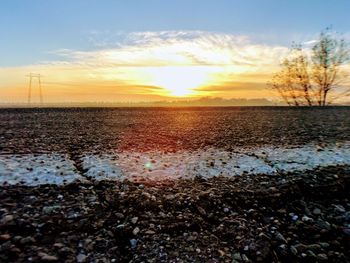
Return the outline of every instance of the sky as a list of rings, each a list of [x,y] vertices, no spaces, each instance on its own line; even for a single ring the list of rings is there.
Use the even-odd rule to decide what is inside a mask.
[[[110,0],[1,0],[0,8],[0,102],[25,102],[27,99],[29,78],[25,76],[31,72],[42,75],[43,93],[45,102],[143,101],[197,98],[207,96],[230,98],[258,98],[277,99],[276,95],[266,87],[266,83],[277,69],[281,59],[286,53],[292,42],[306,43],[317,38],[320,31],[329,26],[342,34],[346,39],[350,39],[350,20],[348,16],[350,1],[346,0],[329,1],[317,0],[300,1],[266,0],[237,1],[233,0],[200,1],[190,0],[163,1],[157,0],[130,0],[126,1]],[[33,79],[32,100],[38,99],[37,81]]]

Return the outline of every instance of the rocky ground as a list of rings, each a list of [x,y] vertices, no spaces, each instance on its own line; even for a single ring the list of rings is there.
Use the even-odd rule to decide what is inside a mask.
[[[350,141],[350,107],[204,107],[200,108],[50,108],[18,109],[0,109],[0,154],[40,153],[67,153],[73,156],[80,153],[91,152],[103,153],[112,150],[139,152],[159,150],[169,152],[185,150],[195,150],[205,147],[211,147],[231,151],[239,147],[248,147],[302,145],[310,143],[330,143],[346,141]]]
[[[329,167],[298,174],[241,176],[230,178],[218,177],[207,180],[201,179],[162,182],[156,185],[125,182],[100,182],[62,186],[46,185],[36,187],[14,186],[0,187],[0,262],[37,262],[41,261],[76,262],[272,262],[350,262],[350,167]]]

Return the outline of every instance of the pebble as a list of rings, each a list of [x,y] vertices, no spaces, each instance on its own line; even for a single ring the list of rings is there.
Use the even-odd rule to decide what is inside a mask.
[[[334,205],[333,203],[334,209],[334,211],[338,213],[345,213],[346,212],[345,208],[341,205]]]
[[[305,247],[308,248],[306,249],[312,250],[312,251],[321,249],[321,245],[319,244],[311,244]]]
[[[125,224],[120,224],[115,227],[118,229],[124,229],[125,228]]]
[[[313,214],[316,215],[320,215],[321,214],[321,210],[319,208],[315,208],[313,211]]]
[[[20,241],[20,243],[24,245],[27,244],[31,243],[35,243],[36,241],[34,238],[29,236],[29,237],[22,238]]]
[[[307,250],[306,252],[307,256],[311,257],[312,258],[316,258],[316,254],[312,251],[311,250]]]
[[[322,253],[318,254],[317,255],[317,259],[321,261],[328,261],[328,256],[326,254]]]
[[[239,253],[234,253],[233,255],[233,259],[238,260],[236,261],[241,261],[242,257],[241,259],[241,254]]]
[[[298,217],[297,215],[293,215],[292,218],[293,221],[295,221],[299,218]]]
[[[124,214],[117,212],[119,213],[115,213],[115,217],[118,219],[122,219],[121,220],[125,218]]]
[[[296,246],[291,246],[290,249],[291,253],[296,256],[298,254],[298,250],[294,247]]]
[[[218,248],[218,252],[220,256],[220,257],[224,257],[225,256],[225,252],[223,250],[219,249]]]
[[[7,224],[13,221],[14,220],[14,216],[12,215],[8,215],[4,216],[1,220],[2,225],[3,224]]]
[[[152,230],[147,230],[145,233],[145,234],[150,235],[154,235],[156,232]]]
[[[248,257],[244,254],[241,255],[243,262],[249,262],[250,261]]]
[[[140,231],[139,227],[135,227],[137,228],[134,228],[132,232],[134,234],[132,235],[137,235]]]
[[[86,261],[87,256],[85,254],[81,253],[77,255],[76,259],[78,263],[81,263]]]
[[[325,221],[319,219],[319,220],[316,221],[316,225],[320,228],[324,230],[328,230],[327,231],[331,230],[331,224],[330,226],[329,222]]]
[[[138,220],[138,217],[133,217],[131,220],[132,224],[136,224]]]
[[[65,246],[64,245],[63,243],[54,243],[53,246],[54,247],[59,249]]]
[[[61,207],[59,206],[45,206],[44,208],[43,206],[42,212],[46,214],[49,214],[53,212],[57,209]]]
[[[10,239],[12,237],[8,234],[4,234],[0,235],[0,240],[2,241],[6,241]]]
[[[58,257],[51,255],[45,254],[47,253],[39,252],[38,255],[41,259],[42,261],[46,261],[50,262],[57,261],[58,259]]]
[[[322,243],[319,243],[322,248],[328,248],[330,246],[329,243],[324,242],[320,242]]]
[[[202,216],[205,216],[207,214],[205,210],[206,209],[201,208],[203,207],[198,206],[197,208],[199,212]]]
[[[304,252],[306,249],[306,245],[305,245],[301,243],[294,245],[294,247],[298,252],[301,251],[299,252]]]
[[[305,215],[302,217],[302,221],[307,222],[313,222],[314,221],[313,218],[309,217]]]
[[[286,239],[284,237],[281,233],[277,232],[276,234],[276,238],[277,240],[282,242],[287,243]]]
[[[137,240],[135,239],[131,239],[130,242],[131,248],[134,249],[136,248],[137,244]]]

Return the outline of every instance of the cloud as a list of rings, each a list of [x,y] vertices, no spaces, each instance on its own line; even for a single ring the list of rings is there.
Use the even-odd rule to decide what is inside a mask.
[[[57,97],[69,99],[75,98],[91,100],[95,96],[100,100],[119,100],[119,96],[127,94],[131,97],[146,96],[155,97],[179,94],[191,94],[195,96],[219,94],[227,97],[242,96],[253,97],[270,95],[261,88],[265,84],[271,73],[276,70],[281,58],[286,54],[288,48],[283,46],[266,45],[255,43],[247,36],[201,31],[162,31],[158,32],[136,32],[127,34],[120,32],[113,34],[109,32],[91,32],[91,37],[88,41],[94,42],[95,50],[82,50],[62,49],[51,51],[58,59],[50,61],[43,61],[36,65],[29,65],[16,68],[0,69],[1,87],[13,87],[13,93],[24,94],[23,88],[28,84],[24,76],[29,72],[38,72],[44,75],[44,82],[49,90],[46,95],[61,94]],[[102,36],[107,34],[114,35],[109,39]],[[252,88],[253,84],[259,86],[258,91]],[[12,95],[8,88],[7,97]]]
[[[270,46],[251,43],[247,37],[234,35],[199,31],[163,31],[159,32],[141,32],[131,33],[125,36],[123,40],[115,44],[115,48],[102,49],[91,51],[84,51],[64,49],[54,51],[55,54],[73,63],[84,63],[85,65],[106,66],[134,67],[161,66],[185,66],[194,65],[258,67],[278,63],[280,56],[286,53],[287,48],[282,46]]]

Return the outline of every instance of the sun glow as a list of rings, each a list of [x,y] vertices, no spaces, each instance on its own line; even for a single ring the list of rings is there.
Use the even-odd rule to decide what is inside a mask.
[[[170,66],[166,67],[162,67],[152,68],[147,70],[150,76],[150,80],[152,85],[157,86],[165,90],[161,91],[162,95],[181,97],[198,95],[196,89],[203,85],[207,84],[210,78],[208,73],[205,69],[200,67],[176,66]]]

